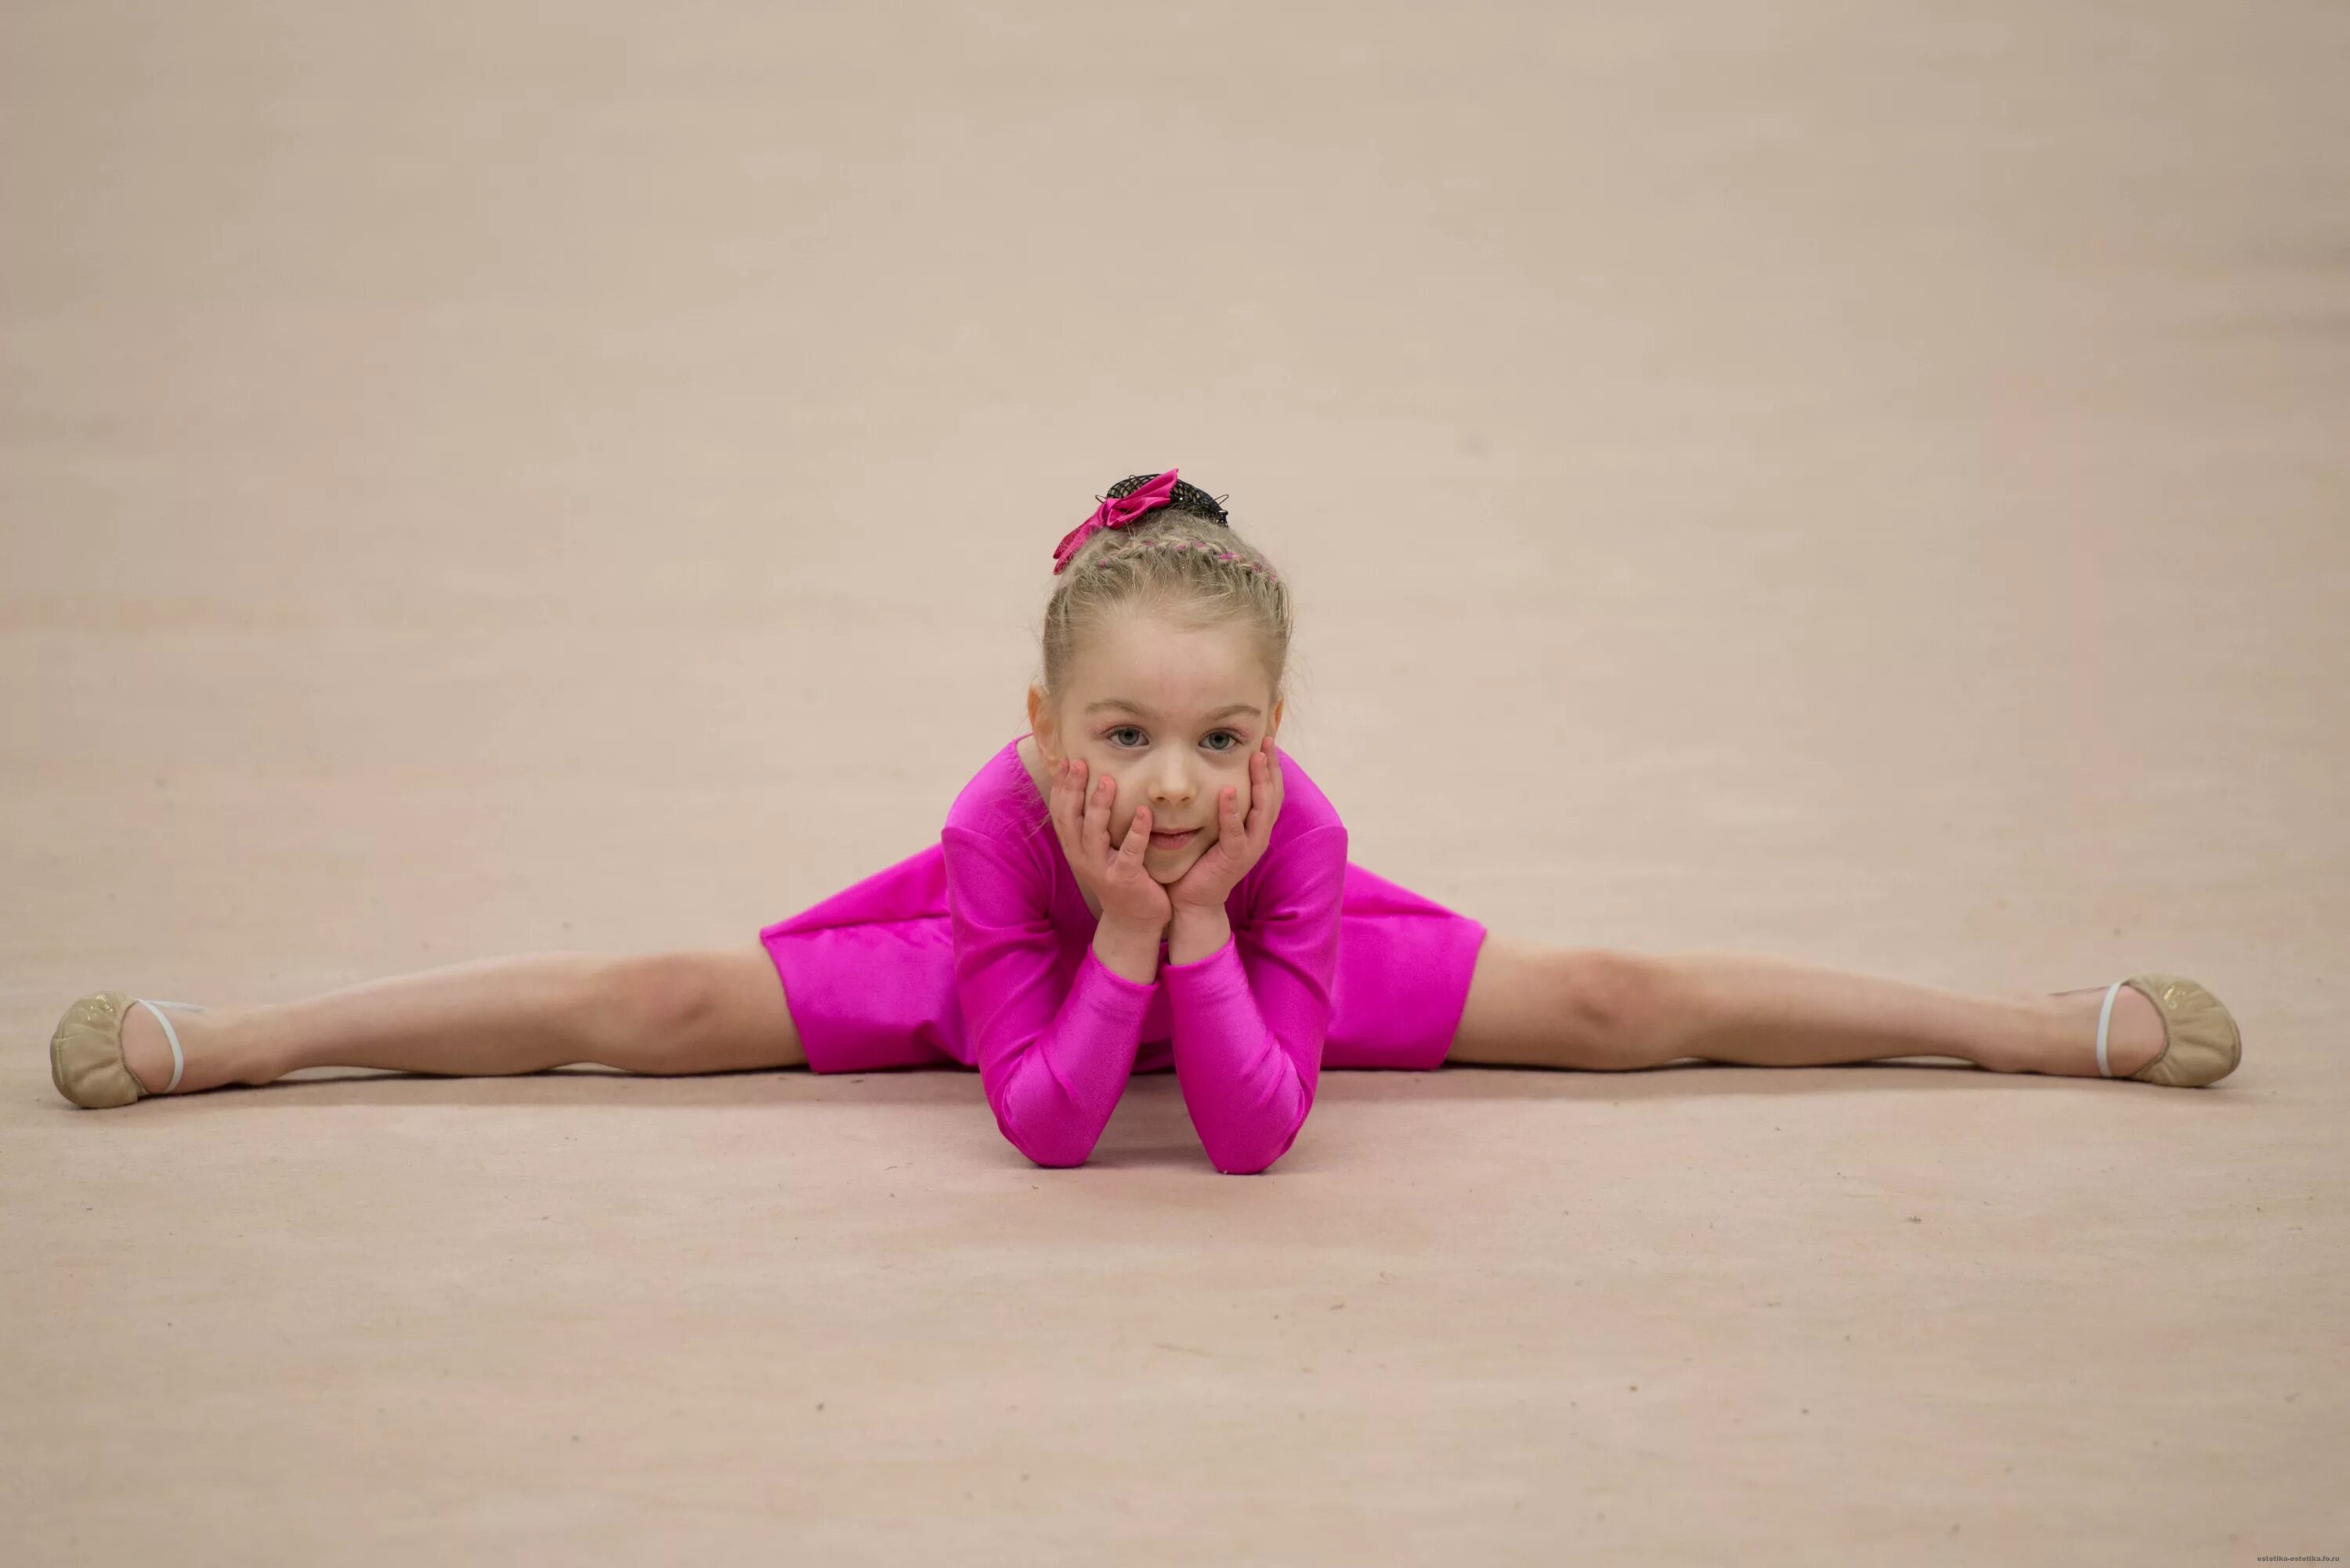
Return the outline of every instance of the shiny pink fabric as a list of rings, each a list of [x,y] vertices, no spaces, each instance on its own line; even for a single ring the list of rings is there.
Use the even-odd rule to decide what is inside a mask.
[[[1060,575],[1090,535],[1103,527],[1123,527],[1171,501],[1179,472],[1171,468],[1125,496],[1104,499],[1086,520],[1064,536],[1055,549],[1054,575]]]
[[[1434,1069],[1446,1058],[1486,927],[1348,862],[1347,831],[1326,797],[1284,750],[1284,805],[1264,855],[1226,901],[1234,936],[1219,951],[1185,965],[1166,964],[1149,986],[1108,971],[1090,949],[1096,926],[1014,740],[980,770],[950,807],[940,841],[763,931],[812,1070],[827,1074],[935,1064],[974,1067],[1004,1137],[1040,1166],[1076,1166],[1089,1157],[1131,1073],[1173,1070],[1203,1147],[1219,1171],[1262,1171],[1292,1147],[1311,1109],[1321,1067]]]

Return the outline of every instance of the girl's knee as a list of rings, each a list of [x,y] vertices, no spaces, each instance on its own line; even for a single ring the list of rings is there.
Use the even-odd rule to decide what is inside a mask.
[[[594,991],[592,1030],[618,1048],[638,1057],[682,1053],[708,1023],[718,1004],[717,985],[698,953],[674,952],[624,956],[608,960]]]
[[[1672,1059],[1675,1031],[1672,979],[1665,961],[1648,955],[1607,949],[1572,949],[1557,954],[1561,1012],[1578,1060],[1601,1070],[1627,1070],[1659,1065]]]
[[[618,1057],[609,1064],[646,1074],[696,1074],[803,1065],[806,1063],[775,972],[763,948],[636,955],[611,961],[602,986],[607,1049]]]

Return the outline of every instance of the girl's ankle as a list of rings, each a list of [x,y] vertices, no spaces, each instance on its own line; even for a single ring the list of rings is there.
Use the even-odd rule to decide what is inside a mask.
[[[253,1064],[242,1059],[234,1029],[234,1015],[213,1008],[198,1013],[183,1008],[164,1008],[180,1046],[179,1084],[171,1088],[175,1065],[170,1039],[148,1006],[130,1006],[123,1022],[122,1041],[125,1066],[151,1096],[183,1095],[239,1083],[266,1082],[277,1075],[265,1072],[256,1077]]]

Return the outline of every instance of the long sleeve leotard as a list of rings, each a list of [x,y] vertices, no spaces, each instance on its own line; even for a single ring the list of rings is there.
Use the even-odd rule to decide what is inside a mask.
[[[1338,821],[1290,820],[1291,794],[1266,851],[1226,901],[1232,935],[1216,952],[1180,965],[1162,961],[1155,981],[1140,984],[1105,967],[1087,938],[1072,963],[1065,930],[1054,916],[1057,878],[1073,879],[1050,828],[1010,836],[994,813],[951,814],[942,834],[956,987],[985,1095],[1004,1137],[1041,1166],[1076,1166],[1088,1158],[1137,1064],[1155,1002],[1163,997],[1175,1070],[1187,1109],[1213,1166],[1229,1174],[1262,1172],[1291,1147],[1311,1110],[1332,1010],[1347,851],[1347,829]],[[1327,803],[1313,791],[1301,818],[1328,814]]]

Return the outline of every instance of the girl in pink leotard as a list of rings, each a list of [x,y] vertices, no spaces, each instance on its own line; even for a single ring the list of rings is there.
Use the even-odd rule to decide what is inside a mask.
[[[1348,863],[1344,822],[1295,759],[1276,747],[1290,621],[1288,591],[1270,565],[1231,534],[1220,504],[1170,472],[1124,480],[1055,553],[1058,584],[1045,618],[1045,684],[1029,691],[1032,731],[1003,746],[956,797],[937,843],[761,933],[783,984],[809,1067],[820,1073],[948,1063],[976,1068],[1001,1131],[1040,1165],[1074,1166],[1087,1160],[1132,1074],[1173,1070],[1203,1147],[1219,1171],[1262,1171],[1290,1147],[1310,1111],[1321,1067],[1437,1067],[1445,1060],[1487,929],[1481,924]]]
[[[1131,1074],[1172,1070],[1209,1161],[1223,1173],[1264,1171],[1296,1143],[1324,1068],[1433,1068],[1450,1064],[1625,1069],[1695,1058],[1761,1065],[1806,1065],[1921,1054],[1955,1056],[1999,1071],[2112,1075],[2189,1087],[2222,1078],[2241,1057],[2235,1020],[2209,991],[2178,976],[2146,973],[2079,992],[1980,998],[1750,954],[1653,956],[1520,941],[1352,864],[1343,819],[1295,759],[1277,746],[1293,614],[1288,588],[1267,558],[1236,535],[1220,501],[1169,472],[1124,479],[1058,545],[1044,627],[1044,681],[1028,691],[1029,729],[989,758],[952,803],[937,843],[761,931],[756,948],[624,957],[562,953],[489,961],[352,988],[309,1001],[222,1012],[100,992],[69,1007],[52,1041],[53,1078],[76,1104],[105,1107],[332,1064],[480,1075],[594,1062],[651,1074],[804,1065],[822,1074],[941,1064],[976,1069],[1003,1137],[1037,1165],[1076,1166],[1088,1159]]]

